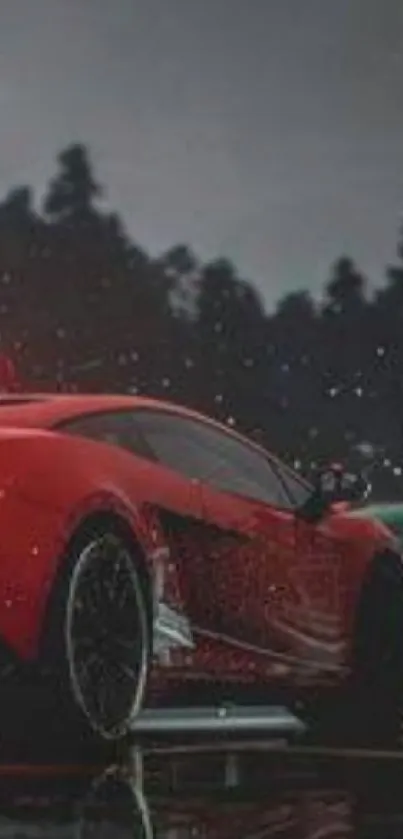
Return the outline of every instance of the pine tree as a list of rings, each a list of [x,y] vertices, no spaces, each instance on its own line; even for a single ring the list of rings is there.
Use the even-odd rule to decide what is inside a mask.
[[[86,147],[80,144],[73,144],[60,153],[58,157],[59,171],[51,181],[43,205],[45,214],[54,222],[66,224],[70,222],[76,225],[85,224],[93,215],[96,201],[102,194],[102,189],[96,181],[93,174],[91,165]]]

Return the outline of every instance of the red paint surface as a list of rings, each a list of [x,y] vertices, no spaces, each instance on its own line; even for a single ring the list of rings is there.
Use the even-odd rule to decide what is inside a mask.
[[[84,518],[93,511],[113,511],[125,520],[141,547],[152,577],[155,571],[154,555],[165,556],[165,601],[186,615],[195,629],[196,649],[189,651],[172,652],[170,669],[154,668],[153,683],[163,685],[169,678],[226,682],[254,681],[269,685],[280,680],[296,685],[340,681],[347,672],[354,614],[364,573],[376,549],[388,543],[390,533],[370,520],[348,517],[342,506],[326,518],[320,527],[301,522],[290,512],[193,483],[173,471],[105,443],[95,442],[55,430],[59,422],[97,411],[154,407],[191,417],[200,416],[181,408],[135,397],[49,396],[0,407],[0,634],[23,659],[36,657],[48,597],[69,541]],[[235,432],[219,427],[231,436]]]

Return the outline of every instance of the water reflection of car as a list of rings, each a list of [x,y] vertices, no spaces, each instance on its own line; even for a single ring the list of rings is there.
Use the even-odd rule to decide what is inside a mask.
[[[145,756],[142,778],[122,767],[110,768],[94,780],[85,794],[76,797],[75,810],[76,816],[74,839],[173,839],[270,839],[349,839],[353,837],[371,839],[393,839],[402,836],[402,819],[401,774],[397,761],[352,761],[348,764],[305,758],[251,751],[247,762],[240,755],[239,776],[236,784],[227,785],[223,774],[218,771],[217,756],[205,751],[191,756],[173,751],[152,758]],[[233,753],[224,749],[220,754],[221,771]]]
[[[289,839],[313,839],[320,836],[324,839],[346,839],[352,835],[353,823],[352,800],[346,790],[329,787],[320,781],[316,785],[300,783],[290,787],[270,783],[253,792],[240,786],[232,790],[210,784],[209,789],[194,785],[191,791],[172,781],[168,790],[154,785],[152,791],[142,790],[134,779],[127,776],[123,770],[107,771],[104,776],[95,781],[93,787],[80,805],[76,839],[101,839],[114,836],[118,839],[187,839],[194,837],[201,839],[245,839],[249,837],[283,837]]]
[[[87,794],[80,803],[78,807],[78,817],[74,839],[126,839],[154,839],[156,835],[153,828],[152,819],[147,800],[137,779],[131,776],[124,769],[112,768],[94,780]]]
[[[3,397],[0,407],[0,522],[2,535],[0,573],[0,633],[3,650],[3,683],[10,659],[27,675],[36,674],[69,712],[74,708],[82,725],[106,741],[125,737],[144,702],[197,701],[204,691],[217,700],[250,696],[287,702],[300,701],[300,714],[309,714],[318,697],[335,697],[340,707],[355,707],[369,737],[379,722],[396,738],[401,708],[400,677],[403,665],[403,605],[400,554],[390,531],[376,518],[350,514],[342,489],[342,474],[336,468],[313,488],[275,457],[234,431],[187,409],[138,397],[33,395]]]
[[[264,756],[256,750],[245,766],[241,766],[238,784],[228,787],[209,753],[179,758],[178,754],[166,752],[154,759],[151,772],[146,758],[141,778],[123,765],[86,775],[61,767],[56,774],[44,767],[38,775],[28,771],[2,776],[0,783],[0,836],[48,839],[196,839],[244,839],[278,837],[285,839],[344,839],[354,836],[375,839],[390,839],[401,836],[402,813],[401,798],[401,774],[395,762],[372,764],[371,773],[355,763],[350,773],[339,765],[277,756]],[[223,750],[220,761],[224,762],[230,755]]]

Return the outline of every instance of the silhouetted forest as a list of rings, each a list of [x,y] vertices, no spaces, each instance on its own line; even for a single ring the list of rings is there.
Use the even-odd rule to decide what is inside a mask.
[[[307,474],[320,461],[338,457],[354,465],[371,460],[375,493],[380,497],[403,497],[403,235],[394,265],[379,280],[379,290],[369,296],[366,280],[350,256],[340,257],[330,270],[320,303],[302,289],[281,299],[274,312],[268,312],[252,283],[239,275],[234,265],[224,257],[204,265],[187,245],[179,244],[155,260],[130,238],[118,214],[103,209],[103,192],[96,180],[86,147],[72,144],[59,155],[57,169],[39,210],[30,186],[15,187],[0,204],[0,339],[2,350],[15,359],[27,384],[36,389],[137,392],[184,403],[206,412],[249,433],[258,432],[266,444]]]

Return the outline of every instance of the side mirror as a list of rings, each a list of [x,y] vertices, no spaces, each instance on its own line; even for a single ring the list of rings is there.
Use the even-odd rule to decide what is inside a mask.
[[[331,509],[336,503],[352,503],[362,501],[370,494],[371,486],[363,474],[355,474],[344,471],[343,467],[338,464],[332,464],[316,474],[313,484],[313,491],[304,504],[297,512],[300,517],[313,522],[321,520]]]

